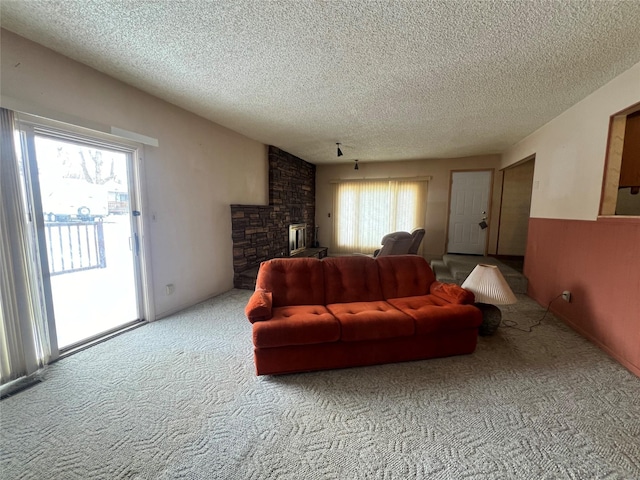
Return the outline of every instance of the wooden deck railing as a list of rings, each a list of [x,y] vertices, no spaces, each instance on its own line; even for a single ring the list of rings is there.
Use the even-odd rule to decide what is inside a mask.
[[[50,275],[55,275],[92,269],[106,268],[106,261],[103,222],[55,222],[53,223],[45,223],[45,231],[47,243]]]

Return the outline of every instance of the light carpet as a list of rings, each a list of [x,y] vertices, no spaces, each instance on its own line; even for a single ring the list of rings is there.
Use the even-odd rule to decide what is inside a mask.
[[[252,360],[251,327],[242,312],[251,292],[235,289],[176,315],[129,332],[51,365],[42,383],[0,402],[1,422],[0,478],[6,479],[270,479],[640,479],[640,380],[549,314],[531,333],[503,327],[492,337],[481,337],[475,354],[440,359],[272,377],[256,377]],[[517,321],[524,329],[541,318],[545,310],[521,294],[517,305],[505,308],[504,318]]]

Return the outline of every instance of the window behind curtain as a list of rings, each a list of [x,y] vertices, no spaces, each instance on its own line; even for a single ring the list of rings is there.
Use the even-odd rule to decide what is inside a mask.
[[[394,231],[409,231],[423,225],[426,204],[427,180],[356,180],[354,181],[341,181],[334,184],[334,224],[331,251],[337,254],[360,253],[371,253],[380,246],[380,242],[383,236]]]

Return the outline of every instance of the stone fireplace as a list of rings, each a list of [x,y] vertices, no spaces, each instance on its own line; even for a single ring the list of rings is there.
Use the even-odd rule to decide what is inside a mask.
[[[234,284],[235,288],[246,288],[253,289],[255,285],[255,275],[260,263],[271,258],[288,256],[290,252],[290,225],[304,225],[304,245],[312,246],[315,222],[315,182],[316,166],[275,147],[269,146],[268,154],[269,168],[269,205],[231,205],[233,250]]]
[[[302,251],[306,248],[307,244],[307,240],[306,236],[307,226],[306,224],[293,224],[289,226],[289,239],[288,252],[290,256],[298,253]]]

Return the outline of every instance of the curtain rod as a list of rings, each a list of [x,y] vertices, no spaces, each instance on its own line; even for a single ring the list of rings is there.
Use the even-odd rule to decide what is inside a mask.
[[[351,179],[333,179],[329,181],[330,184],[339,183],[353,182],[376,181],[418,181],[427,182],[431,180],[433,176],[415,176],[413,177],[366,177]]]

